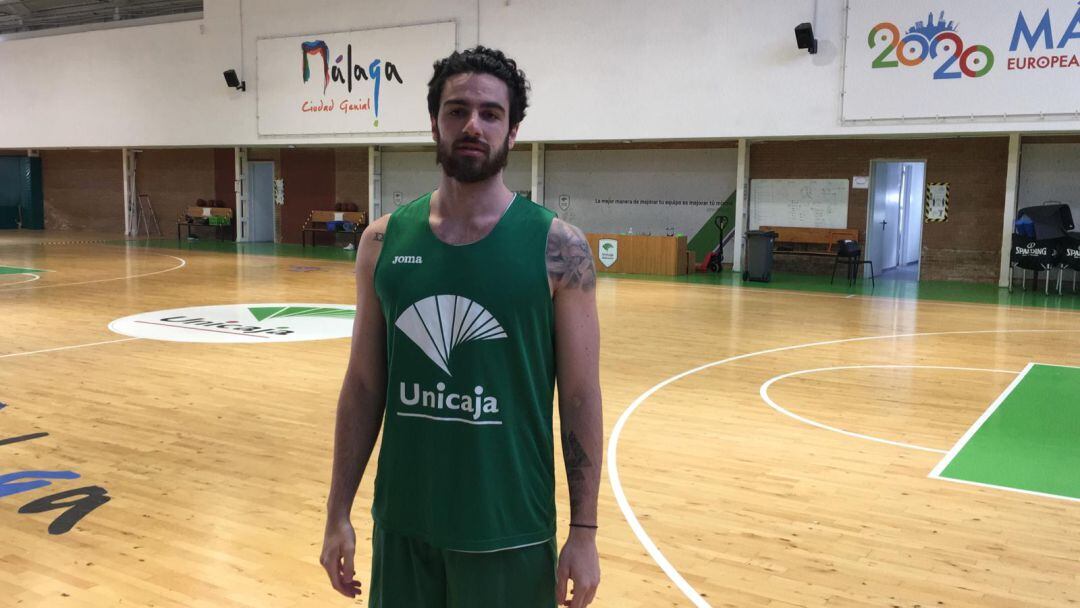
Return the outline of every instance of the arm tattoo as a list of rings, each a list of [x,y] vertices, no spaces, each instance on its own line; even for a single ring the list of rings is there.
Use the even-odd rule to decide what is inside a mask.
[[[375,232],[377,233],[374,233],[374,240],[377,241],[383,241],[384,239],[384,233],[379,232]]]
[[[562,444],[569,488],[570,499],[572,508],[576,508],[584,498],[582,494],[582,486],[587,480],[585,469],[592,467],[592,463],[573,431],[567,433],[563,433]]]
[[[548,236],[546,254],[548,274],[554,283],[562,287],[579,288],[589,291],[595,288],[596,276],[591,250],[587,241],[579,230],[566,223],[556,220]]]

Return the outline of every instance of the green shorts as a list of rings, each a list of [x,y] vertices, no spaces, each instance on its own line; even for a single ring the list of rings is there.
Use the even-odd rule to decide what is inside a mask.
[[[375,526],[373,533],[373,554],[369,606],[377,608],[555,608],[557,548],[554,538],[546,542],[521,548],[482,553],[472,553],[440,549],[420,540],[392,533]]]

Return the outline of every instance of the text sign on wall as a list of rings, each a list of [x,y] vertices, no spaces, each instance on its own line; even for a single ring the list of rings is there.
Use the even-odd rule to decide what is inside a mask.
[[[692,238],[705,227],[714,235],[715,229],[710,221],[721,205],[736,189],[737,152],[735,148],[713,149],[623,150],[548,150],[545,155],[545,203],[564,220],[592,233],[628,233],[660,235],[679,233]]]
[[[426,101],[427,85],[435,61],[452,53],[455,46],[455,27],[452,22],[427,25],[257,40],[258,88],[258,129],[260,135],[420,132],[430,131]]]
[[[1075,0],[1015,0],[1005,3],[989,3],[984,0],[955,0],[891,2],[872,0],[850,0],[845,58],[843,120],[889,119],[1057,114],[1080,113],[1080,8]]]

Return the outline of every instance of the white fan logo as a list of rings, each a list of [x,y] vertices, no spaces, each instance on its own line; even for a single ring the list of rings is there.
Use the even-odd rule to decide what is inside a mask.
[[[504,339],[508,337],[504,329],[491,313],[482,306],[465,297],[452,295],[439,295],[425,298],[412,305],[401,314],[394,324],[409,338],[441,369],[450,376],[449,359],[454,349],[460,344],[476,340],[489,340]]]

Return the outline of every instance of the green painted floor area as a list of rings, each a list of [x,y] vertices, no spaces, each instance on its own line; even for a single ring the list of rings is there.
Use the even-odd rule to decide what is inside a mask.
[[[1080,293],[1071,293],[1071,281],[1066,281],[1064,294],[1059,296],[1052,290],[1049,296],[1038,290],[1023,290],[1018,287],[1011,293],[994,285],[946,281],[907,281],[878,278],[874,289],[868,281],[860,280],[851,288],[841,276],[831,285],[829,275],[820,275],[774,272],[770,283],[743,282],[738,274],[727,271],[716,274],[702,273],[673,277],[669,276],[604,273],[603,277],[626,278],[655,281],[712,285],[768,290],[788,290],[828,294],[869,296],[894,299],[971,303],[1070,310],[1080,310]],[[264,243],[239,243],[206,239],[178,242],[174,238],[132,241],[114,241],[110,244],[178,251],[195,251],[345,261],[355,261],[355,251],[343,250],[344,241],[337,247],[323,245],[303,247],[299,245]]]
[[[938,477],[1080,499],[1080,443],[1076,439],[1080,434],[1080,368],[1051,366],[1034,364],[982,423],[950,461],[937,473]]]
[[[47,271],[38,269],[0,266],[0,275],[11,274],[17,274],[36,273],[47,272]]]

